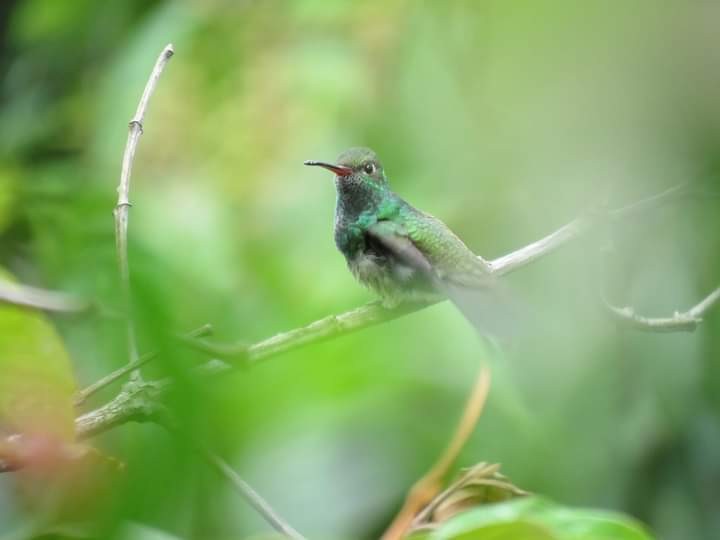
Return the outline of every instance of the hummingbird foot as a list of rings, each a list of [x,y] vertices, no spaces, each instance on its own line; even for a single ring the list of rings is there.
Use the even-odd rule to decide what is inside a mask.
[[[433,292],[422,290],[406,290],[398,289],[391,292],[386,290],[380,297],[382,306],[386,309],[394,309],[404,304],[420,304],[437,302],[443,298],[443,296]]]
[[[397,308],[401,304],[403,303],[403,299],[397,296],[386,296],[381,298],[381,304],[385,309],[390,310]]]

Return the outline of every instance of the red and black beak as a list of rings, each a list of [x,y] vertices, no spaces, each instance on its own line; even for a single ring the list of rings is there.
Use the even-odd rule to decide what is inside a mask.
[[[334,173],[338,176],[342,177],[351,175],[353,171],[352,168],[342,165],[337,165],[319,161],[307,160],[303,162],[305,166],[317,166],[322,167]]]

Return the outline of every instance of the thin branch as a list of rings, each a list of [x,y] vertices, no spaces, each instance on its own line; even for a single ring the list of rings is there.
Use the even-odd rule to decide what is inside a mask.
[[[579,217],[554,232],[524,247],[489,262],[493,275],[504,275],[529,264],[551,253],[571,241],[579,237],[589,230],[593,222],[592,218],[586,217]]]
[[[77,393],[74,402],[75,406],[80,406],[90,397],[102,389],[134,370],[138,369],[158,356],[158,352],[154,351],[145,354],[135,361],[128,364],[103,377],[97,381]],[[191,343],[193,339],[208,335],[212,333],[212,325],[206,324],[182,336],[177,337],[182,341]]]
[[[233,487],[265,520],[275,530],[288,538],[295,540],[304,540],[304,537],[284,520],[269,504],[264,498],[260,495],[245,481],[240,477],[238,473],[219,457],[207,450],[203,450],[203,453],[208,462],[218,471],[221,476],[228,480]]]
[[[230,363],[212,361],[203,366],[202,372],[208,375],[221,374],[239,366],[250,365],[300,347],[343,335],[392,320],[425,308],[433,304],[425,303],[406,303],[390,309],[383,307],[379,300],[340,314],[329,316],[302,327],[278,334],[249,346],[242,344],[221,345],[204,342],[197,344],[198,348],[209,354],[230,360]],[[594,218],[578,218],[543,238],[500,258],[488,262],[494,274],[502,275],[516,270],[537,260],[587,232]],[[142,415],[143,407],[138,405],[137,400],[128,405],[128,398],[125,391],[102,407],[78,417],[76,421],[76,430],[79,437],[89,437],[130,420],[146,420],[149,415]],[[616,210],[609,212],[611,220],[620,220],[657,207],[688,193],[686,185],[682,185]],[[161,389],[166,387],[166,380]]]
[[[125,312],[127,320],[127,339],[130,364],[135,363],[139,360],[135,330],[131,314],[131,292],[129,272],[127,236],[128,232],[128,211],[131,204],[129,200],[130,181],[133,162],[139,139],[143,131],[143,123],[148,104],[160,77],[167,63],[174,53],[173,44],[168,44],[160,54],[150,75],[135,113],[129,124],[129,129],[127,141],[123,156],[120,182],[117,189],[118,199],[114,212],[115,222],[116,247]],[[141,376],[137,368],[131,376]]]
[[[489,262],[492,272],[497,275],[502,275],[511,272],[553,252],[569,242],[583,235],[599,222],[606,220],[616,222],[653,209],[689,195],[693,192],[689,184],[680,184],[662,192],[622,207],[606,212],[598,210],[577,218],[545,237],[511,253]]]
[[[170,384],[167,380],[156,383],[141,381],[129,381],[114,399],[103,406],[76,419],[76,431],[78,438],[83,439],[94,436],[115,426],[134,420],[139,421],[156,420],[167,427],[165,411],[158,403],[158,399]],[[286,536],[295,540],[304,540],[304,537],[283,520],[263,498],[226,463],[218,457],[202,447],[195,445],[197,450],[201,452],[213,467],[230,482],[234,489],[249,502],[274,529]]]
[[[402,538],[420,510],[433,500],[442,488],[442,482],[473,432],[481,414],[487,397],[490,385],[490,371],[483,366],[478,374],[475,384],[466,403],[462,417],[447,447],[429,471],[414,484],[407,496],[402,508],[382,537],[382,540],[398,540]]]
[[[687,312],[692,316],[701,320],[705,313],[708,311],[716,304],[720,301],[720,286]]]
[[[89,302],[76,296],[62,292],[43,289],[2,280],[0,280],[0,303],[6,303],[24,307],[48,311],[66,313],[76,313],[86,311],[90,306]]]
[[[609,212],[611,219],[616,220],[624,219],[633,215],[638,215],[645,211],[652,210],[669,202],[682,199],[692,195],[706,197],[709,195],[700,192],[692,187],[690,183],[686,182],[677,185],[657,194],[619,208],[613,210]]]
[[[636,329],[651,332],[665,332],[694,331],[702,321],[704,314],[720,301],[720,287],[712,292],[697,304],[684,312],[675,312],[673,316],[667,317],[652,318],[638,315],[631,306],[617,307],[604,300],[606,306],[611,314],[619,321]]]
[[[153,382],[138,380],[132,380],[125,384],[119,394],[105,404],[87,413],[78,416],[75,421],[75,428],[77,439],[84,439],[95,436],[119,425],[132,421],[144,422],[153,420],[163,411],[159,403],[160,398],[170,385],[168,380]]]

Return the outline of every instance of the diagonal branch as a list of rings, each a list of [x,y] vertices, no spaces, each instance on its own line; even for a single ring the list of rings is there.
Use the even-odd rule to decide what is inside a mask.
[[[304,537],[284,520],[270,505],[262,496],[258,493],[233,469],[226,462],[216,455],[207,450],[201,451],[211,466],[217,470],[219,474],[229,481],[232,486],[277,532],[288,538],[295,540],[304,540]]]
[[[173,44],[168,44],[160,54],[150,75],[135,113],[129,124],[128,138],[123,156],[120,182],[117,189],[118,195],[118,200],[114,210],[116,246],[123,300],[127,322],[127,337],[129,360],[130,364],[137,362],[139,358],[135,330],[131,314],[131,292],[128,259],[128,247],[127,242],[128,226],[129,194],[131,174],[135,153],[140,137],[143,132],[143,124],[144,118],[150,98],[167,63],[174,53]],[[139,368],[132,373],[139,377]]]
[[[720,301],[720,287],[712,292],[697,304],[684,312],[676,312],[670,317],[652,318],[638,315],[631,306],[617,307],[604,300],[605,305],[613,316],[620,322],[636,329],[651,332],[665,332],[694,331],[701,322],[704,314]]]

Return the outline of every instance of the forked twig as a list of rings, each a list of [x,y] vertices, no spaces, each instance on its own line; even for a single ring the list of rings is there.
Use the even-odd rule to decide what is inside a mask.
[[[670,317],[647,317],[637,314],[631,306],[617,307],[603,299],[607,308],[616,320],[633,328],[649,332],[665,332],[694,331],[702,321],[704,314],[720,301],[720,287],[718,287],[697,304],[684,312],[676,312]]]
[[[74,402],[74,406],[80,406],[90,397],[102,389],[129,373],[152,361],[158,354],[157,350],[143,355],[135,361],[124,366],[103,377],[77,393]],[[183,342],[208,335],[212,332],[212,325],[206,324],[182,336],[178,336]]]

